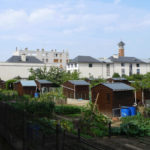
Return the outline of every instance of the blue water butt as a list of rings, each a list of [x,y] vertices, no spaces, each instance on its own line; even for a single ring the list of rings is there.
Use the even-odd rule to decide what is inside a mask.
[[[136,107],[132,106],[133,107],[129,107],[131,113],[131,117],[132,116],[136,115]]]
[[[121,117],[125,117],[130,116],[130,112],[131,113],[129,108],[127,107],[123,107],[125,108],[121,108]]]
[[[37,93],[35,93],[34,96],[36,98],[38,98],[39,94]]]

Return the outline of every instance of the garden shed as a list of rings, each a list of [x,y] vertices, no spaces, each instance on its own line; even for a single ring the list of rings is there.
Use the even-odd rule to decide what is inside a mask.
[[[25,94],[31,95],[33,97],[35,93],[37,90],[37,86],[34,80],[22,80],[15,82],[14,85],[15,90],[18,92],[19,96],[23,96]]]
[[[112,111],[121,107],[122,106],[132,106],[134,103],[134,88],[126,84],[122,83],[102,83],[95,86],[91,89],[92,93],[92,102],[97,104],[98,106],[99,111],[104,113],[108,115],[112,115]]]
[[[119,82],[124,83],[130,85],[130,82],[125,78],[108,78],[107,81],[109,83],[114,83]]]
[[[40,93],[43,93],[51,91],[53,88],[53,83],[47,80],[35,80],[35,81],[37,85],[37,89],[38,89]]]
[[[6,84],[5,81],[4,81],[0,79],[0,89],[5,89],[6,88]]]
[[[80,99],[89,100],[89,85],[91,85],[87,82],[83,80],[70,80],[66,82],[62,85],[63,89],[63,93],[67,98]]]

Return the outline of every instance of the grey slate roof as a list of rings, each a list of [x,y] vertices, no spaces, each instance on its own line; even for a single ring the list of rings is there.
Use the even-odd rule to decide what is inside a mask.
[[[21,83],[23,87],[36,87],[36,84],[34,80],[20,80],[20,84]]]
[[[9,58],[6,62],[15,63],[44,63],[35,57],[33,56],[26,56],[26,61],[24,62],[25,61],[21,61],[21,56],[13,56]]]
[[[47,80],[36,80],[41,84],[51,84],[53,83]]]
[[[69,62],[71,63],[100,63],[100,61],[90,56],[78,56],[76,57]]]
[[[117,62],[126,63],[145,63],[145,62],[135,57],[131,57],[121,56],[118,58],[114,58],[112,55],[109,59],[113,62]]]
[[[91,85],[89,83],[83,80],[69,80],[69,82],[75,85]]]
[[[120,81],[123,80],[128,80],[125,78],[112,78],[112,80]]]
[[[126,84],[122,83],[102,83],[103,85],[113,90],[114,91],[127,91],[134,90],[134,88]]]

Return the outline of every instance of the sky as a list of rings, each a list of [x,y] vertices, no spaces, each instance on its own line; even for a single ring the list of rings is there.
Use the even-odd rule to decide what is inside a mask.
[[[150,0],[0,0],[0,61],[4,61],[11,57],[16,48],[21,49],[27,48],[31,50],[41,49],[43,48],[47,50],[57,49],[58,51],[67,50],[71,58],[81,55],[91,56],[96,58],[103,57],[107,57],[118,53],[118,47],[117,45],[121,40],[125,42],[125,56],[134,56],[140,58],[150,58]]]

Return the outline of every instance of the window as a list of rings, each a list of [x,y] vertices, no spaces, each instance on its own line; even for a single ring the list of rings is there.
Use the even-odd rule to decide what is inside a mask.
[[[77,64],[75,64],[75,67],[77,67]]]
[[[71,64],[71,68],[73,68],[73,64]]]
[[[54,59],[54,63],[58,63],[58,59]]]
[[[44,59],[41,60],[44,62]]]
[[[107,76],[110,76],[110,64],[107,64],[106,67],[106,72]]]
[[[93,64],[89,64],[90,69],[92,66],[93,68]]]
[[[123,63],[121,63],[121,66],[124,67],[126,65]]]
[[[125,69],[123,69],[121,71],[123,76],[124,74],[125,76]]]
[[[137,67],[140,67],[140,64],[136,64]]]
[[[60,63],[62,63],[62,59],[60,59]]]
[[[140,74],[140,69],[137,69],[137,74]]]
[[[47,64],[48,63],[48,59],[46,59]]]

